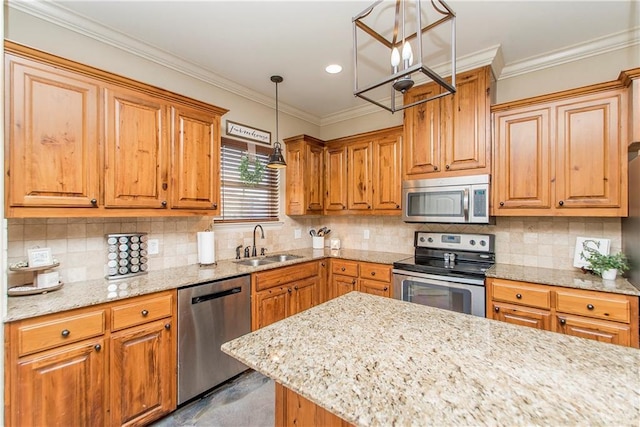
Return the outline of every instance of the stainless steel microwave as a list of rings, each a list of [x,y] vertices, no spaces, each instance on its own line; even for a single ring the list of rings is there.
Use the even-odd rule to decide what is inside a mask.
[[[490,178],[488,174],[481,175],[415,180],[408,180],[403,182],[403,220],[407,222],[430,223],[455,223],[488,224],[493,222],[489,215],[489,199]]]

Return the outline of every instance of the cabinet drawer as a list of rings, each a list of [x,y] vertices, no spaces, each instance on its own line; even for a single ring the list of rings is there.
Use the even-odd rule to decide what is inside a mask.
[[[111,329],[114,331],[141,324],[166,317],[171,316],[173,312],[172,307],[172,295],[164,295],[157,297],[140,300],[127,304],[119,305],[111,309]]]
[[[551,309],[551,289],[546,287],[532,284],[527,284],[515,282],[493,280],[492,289],[492,299],[496,300],[546,309]]]
[[[365,263],[360,263],[360,277],[364,279],[377,280],[387,282],[391,282],[391,271],[392,269],[390,265],[379,264]]]
[[[319,262],[315,261],[286,267],[283,267],[253,274],[252,278],[255,285],[255,291],[258,291],[281,285],[287,283],[305,278],[319,275]]]
[[[630,304],[628,299],[621,295],[602,293],[596,293],[585,291],[570,290],[556,290],[556,309],[558,312],[574,314],[589,317],[610,320],[627,323],[630,323]]]
[[[354,261],[338,260],[331,259],[331,273],[336,274],[349,276],[356,277],[358,276],[358,262]]]
[[[27,323],[18,327],[18,355],[21,356],[47,349],[83,340],[92,337],[98,336],[103,334],[105,330],[105,314],[103,310],[95,311],[52,320],[46,320],[35,323]]]

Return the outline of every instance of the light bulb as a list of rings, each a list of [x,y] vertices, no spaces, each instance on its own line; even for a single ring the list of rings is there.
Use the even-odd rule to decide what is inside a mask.
[[[413,56],[411,46],[409,42],[405,42],[402,51],[402,59],[406,61],[407,60],[411,60],[412,56]]]
[[[391,64],[393,68],[398,67],[398,66],[400,63],[400,54],[397,48],[395,46],[392,50],[391,57]]]

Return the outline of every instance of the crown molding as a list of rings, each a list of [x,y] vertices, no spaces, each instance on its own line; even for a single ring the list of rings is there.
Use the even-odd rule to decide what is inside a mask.
[[[498,74],[500,80],[502,80],[528,73],[541,70],[603,54],[630,47],[640,44],[640,27],[636,27],[631,29],[583,42],[567,47],[512,63],[504,67],[501,74]]]
[[[274,99],[249,89],[193,63],[148,44],[142,42],[73,12],[53,2],[31,1],[11,1],[6,3],[9,7],[111,46],[128,53],[212,85],[226,91],[274,109],[276,108]],[[320,118],[291,106],[280,101],[278,107],[280,112],[296,117],[315,125],[320,125]]]

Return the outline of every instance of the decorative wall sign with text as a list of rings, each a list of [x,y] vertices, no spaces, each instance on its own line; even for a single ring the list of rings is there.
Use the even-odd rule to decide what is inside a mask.
[[[267,131],[262,130],[227,120],[226,123],[226,131],[227,135],[233,136],[247,140],[257,142],[268,145],[271,145],[271,133]]]

